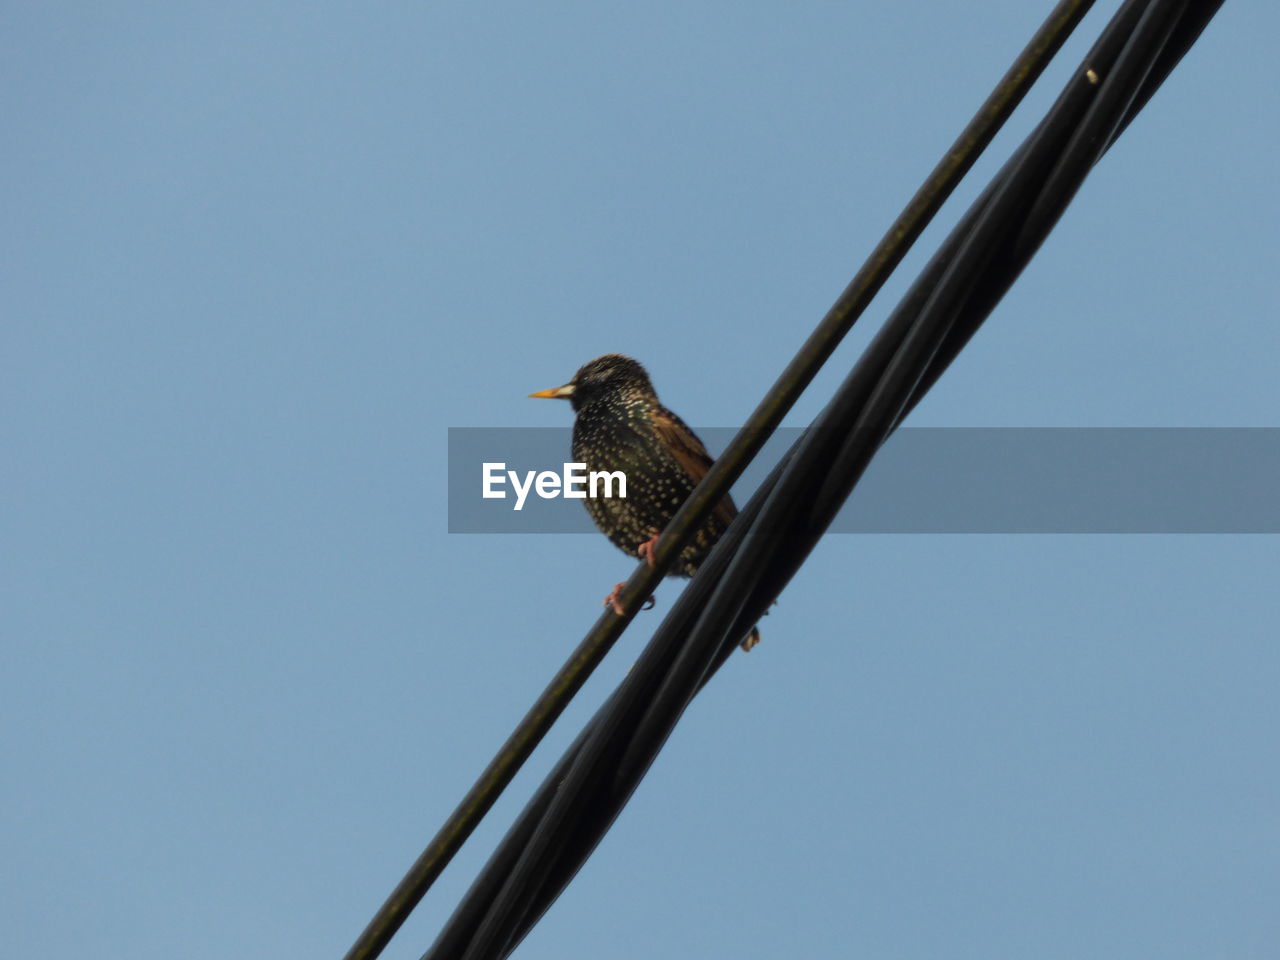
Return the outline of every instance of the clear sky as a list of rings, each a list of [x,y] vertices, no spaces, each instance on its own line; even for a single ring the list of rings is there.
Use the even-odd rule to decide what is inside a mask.
[[[523,4],[231,2],[7,5],[0,18],[2,390],[0,924],[11,956],[339,957],[597,615],[600,597],[633,566],[600,536],[446,534],[446,428],[565,425],[568,407],[524,398],[602,352],[627,352],[646,362],[666,403],[695,425],[733,426],[744,418],[1049,9],[1050,2]],[[1280,538],[1264,536],[847,536],[827,537],[765,623],[761,647],[733,658],[688,714],[614,830],[518,954],[523,957],[1263,958],[1280,950],[1280,774],[1276,762]],[[931,426],[1280,426],[1276,276],[1280,7],[1238,0],[1227,7],[1086,186],[1016,288],[912,419]],[[418,957],[527,793],[627,667],[680,588],[669,582],[385,955]],[[788,422],[807,423],[959,209],[954,202]],[[1032,123],[1116,4],[1104,1],[978,172],[990,173]]]

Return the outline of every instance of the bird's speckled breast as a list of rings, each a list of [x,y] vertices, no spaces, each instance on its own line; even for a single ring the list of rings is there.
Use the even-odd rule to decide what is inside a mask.
[[[596,525],[620,550],[637,557],[639,546],[651,538],[653,531],[663,529],[695,487],[694,481],[666,448],[651,426],[650,416],[654,408],[640,400],[632,399],[624,403],[594,404],[580,411],[575,423],[572,447],[574,460],[586,464],[587,471],[622,471],[627,477],[626,498],[587,497],[583,502]],[[713,516],[685,549],[672,575],[691,576],[724,528]],[[664,409],[663,415],[674,416]]]

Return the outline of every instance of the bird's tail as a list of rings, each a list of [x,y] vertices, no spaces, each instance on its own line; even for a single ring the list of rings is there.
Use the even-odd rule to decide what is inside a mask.
[[[744,652],[748,652],[756,646],[761,641],[761,635],[758,626],[753,626],[747,636],[741,640],[739,645]]]

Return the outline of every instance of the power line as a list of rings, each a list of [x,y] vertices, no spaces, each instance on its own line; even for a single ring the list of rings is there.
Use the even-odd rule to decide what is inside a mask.
[[[1221,0],[1130,0],[1121,7],[1051,110],[966,214],[871,344],[831,402],[752,499],[675,604],[635,666],[553,770],[486,865],[425,958],[499,958],[510,952],[573,876],[613,821],[690,701],[799,568],[881,444],[954,358],[1026,265],[1093,165],[1138,112],[1221,6]],[[652,590],[687,538],[754,456],[973,161],[1091,4],[1060,2],[1022,54],[663,535],[654,569],[643,565],[631,577],[622,598],[630,611]],[[347,954],[348,960],[376,957],[631,618],[604,614]]]

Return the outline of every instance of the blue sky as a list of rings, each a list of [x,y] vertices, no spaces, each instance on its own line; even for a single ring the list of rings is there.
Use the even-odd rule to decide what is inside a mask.
[[[340,956],[595,617],[600,596],[632,566],[600,536],[451,536],[444,531],[447,427],[566,425],[568,408],[524,399],[602,352],[629,352],[648,365],[663,399],[691,423],[730,427],[745,417],[1050,7],[1006,0],[960,5],[888,4],[511,5],[294,3],[10,5],[0,17],[3,208],[2,598],[0,920],[14,955]],[[763,645],[733,660],[696,703],[609,837],[518,956],[1190,957],[1271,955],[1280,937],[1280,774],[1277,770],[1276,536],[839,536],[825,540],[765,623]],[[1091,179],[1025,275],[911,421],[934,426],[1280,426],[1275,278],[1279,217],[1273,4],[1231,2]],[[680,587],[668,582],[385,956],[418,957],[532,786],[628,666]],[[788,421],[802,425],[816,412],[981,177],[964,189]],[[1116,4],[1103,2],[977,172],[989,174],[1032,123]]]

